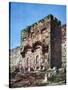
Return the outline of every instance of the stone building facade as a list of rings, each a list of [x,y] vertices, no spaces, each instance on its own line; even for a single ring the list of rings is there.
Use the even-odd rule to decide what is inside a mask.
[[[21,64],[22,68],[23,66],[24,71],[42,71],[46,70],[45,71],[49,68],[54,68],[52,67],[60,68],[62,63],[61,54],[61,24],[60,20],[59,20],[55,17],[52,15],[47,15],[49,16],[45,17],[39,21],[35,23],[21,31],[21,41],[20,52],[22,57]]]
[[[62,36],[62,67],[65,68],[66,68],[66,24],[65,24],[61,26]]]

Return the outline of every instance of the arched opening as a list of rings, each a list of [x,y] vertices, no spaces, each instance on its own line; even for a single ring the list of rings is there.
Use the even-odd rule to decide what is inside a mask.
[[[39,41],[38,41],[34,43],[33,46],[33,50],[35,50],[41,46],[42,48],[42,43]]]
[[[24,48],[22,52],[21,53],[22,57],[25,57],[25,53],[30,49],[32,50],[32,48],[29,44],[25,46],[24,47]]]

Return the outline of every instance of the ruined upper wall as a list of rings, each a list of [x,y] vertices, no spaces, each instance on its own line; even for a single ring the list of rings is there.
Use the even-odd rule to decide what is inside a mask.
[[[28,26],[24,29],[21,31],[21,43],[23,40],[24,39],[27,37],[31,37],[30,34],[31,33],[35,32],[34,33],[36,34],[42,31],[43,29],[50,28],[50,23],[52,22],[54,26],[60,25],[61,23],[57,18],[50,14],[50,15],[47,16],[35,23],[30,26]]]

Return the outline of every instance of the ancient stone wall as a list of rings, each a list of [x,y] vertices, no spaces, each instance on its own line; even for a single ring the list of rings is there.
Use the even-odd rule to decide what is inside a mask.
[[[20,54],[21,53],[21,46],[18,47],[13,49],[10,49],[10,57],[9,58],[10,58],[10,67],[13,72],[15,68],[20,63],[21,63],[25,70],[26,64],[25,63],[26,63],[26,60],[25,60],[24,53],[22,55]],[[61,57],[62,57],[62,67],[66,68],[66,25],[61,26],[61,31],[63,34],[62,34],[62,45],[61,46],[63,47],[61,48],[62,50],[61,50],[62,51],[62,56]],[[36,50],[35,49],[33,50],[33,49],[31,49],[31,57],[32,57],[31,63],[33,63],[31,64],[31,67],[35,68],[35,63],[36,63],[36,60],[34,59],[34,56],[36,58],[36,55],[39,52],[39,53],[42,52],[41,48],[39,48],[39,50]],[[41,58],[43,58],[45,60],[45,63],[44,66],[46,66],[46,68],[49,68],[50,64],[49,64],[49,61],[50,59],[47,58],[51,57],[50,54],[47,52],[46,53],[41,53],[45,55],[42,55],[42,57]],[[43,44],[45,44],[45,40],[43,40]],[[41,59],[40,62],[44,60]],[[23,45],[24,45],[23,41],[21,43],[23,43]],[[43,48],[43,52],[44,52],[44,48]],[[34,48],[35,44],[33,45]],[[48,33],[49,33],[49,30],[48,30]],[[43,47],[45,46],[43,45]],[[23,36],[22,37],[23,38]],[[33,53],[33,52],[35,52]],[[23,55],[23,57],[22,56]],[[44,34],[44,33],[43,33]],[[41,35],[41,34],[40,34]],[[30,38],[31,39],[31,38]],[[49,39],[49,38],[48,38]],[[50,42],[49,42],[50,43]],[[49,44],[50,45],[50,44]],[[22,47],[23,48],[23,47]],[[49,47],[50,48],[50,47]],[[50,50],[50,49],[49,49]],[[48,61],[48,62],[47,62]]]
[[[46,65],[47,66],[49,56],[48,58],[49,53],[48,55],[49,51],[50,37],[50,23],[49,25],[50,21],[50,16],[48,16],[46,17],[45,18],[41,20],[36,23],[35,22],[32,26],[28,26],[25,30],[24,28],[24,31],[21,32],[21,52],[22,58],[24,55],[24,58],[28,56],[29,56],[31,55],[26,55],[26,53],[27,53],[29,48],[31,47],[31,52],[32,56],[30,57],[33,57],[29,60],[31,65],[30,64],[30,68],[35,69],[33,70],[38,70],[45,69]],[[27,61],[26,58],[25,60]],[[25,66],[27,66],[26,64]],[[27,47],[28,46],[30,47]],[[33,62],[35,63],[32,63]]]
[[[52,17],[51,24],[51,67],[57,67],[57,68],[61,67],[62,62],[61,57],[61,45],[62,41],[61,43],[62,36],[61,38],[61,22],[55,18],[53,19]]]
[[[48,66],[46,65],[49,65],[51,67],[57,67],[57,68],[61,67],[61,22],[56,18],[52,15],[48,15],[48,16],[41,20],[36,23],[35,23],[32,25],[27,27],[26,29],[22,30],[21,35],[21,54],[24,59],[22,60],[25,60],[25,65],[23,66],[27,66],[24,68],[28,68],[30,70],[32,67],[32,70],[44,70],[44,69],[46,70]]]

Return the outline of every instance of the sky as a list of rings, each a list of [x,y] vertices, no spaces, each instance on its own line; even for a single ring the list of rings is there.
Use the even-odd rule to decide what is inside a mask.
[[[21,30],[34,23],[40,20],[41,19],[42,19],[49,14],[52,14],[53,15],[60,20],[62,25],[66,23],[66,6],[62,5],[58,5],[44,4],[29,3],[22,3],[16,2],[12,2],[10,3],[9,4],[9,26],[10,40],[10,48],[17,48],[15,47],[20,46],[20,41],[21,37],[20,39]]]

